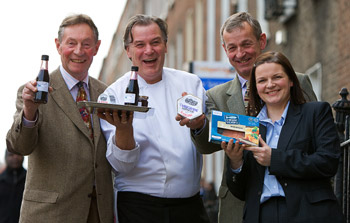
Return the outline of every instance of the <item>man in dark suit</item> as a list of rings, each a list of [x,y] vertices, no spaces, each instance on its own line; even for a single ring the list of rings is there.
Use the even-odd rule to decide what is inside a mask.
[[[106,158],[106,140],[101,132],[99,120],[96,114],[88,114],[92,128],[88,128],[82,117],[76,102],[77,96],[87,95],[87,100],[96,101],[98,97],[105,89],[106,85],[88,75],[88,71],[95,55],[97,54],[101,42],[98,38],[98,31],[91,18],[85,15],[74,15],[65,18],[59,28],[58,37],[55,41],[57,50],[61,57],[62,65],[50,74],[50,91],[47,104],[41,105],[34,102],[34,96],[37,89],[37,82],[34,80],[27,83],[19,89],[16,105],[17,109],[12,126],[7,135],[7,145],[9,150],[24,155],[29,155],[28,172],[21,211],[20,222],[49,222],[53,223],[70,222],[78,223],[95,222],[102,222],[109,223],[113,222],[113,192],[111,168]]]
[[[197,149],[203,154],[209,154],[221,150],[220,145],[214,144],[208,142],[209,122],[212,110],[218,110],[231,113],[246,115],[245,111],[244,96],[247,89],[247,83],[250,78],[250,72],[257,56],[259,56],[265,48],[266,44],[266,34],[262,32],[259,22],[246,12],[240,12],[229,17],[222,26],[220,31],[222,44],[230,63],[236,69],[236,77],[232,80],[226,83],[214,87],[207,91],[208,100],[206,102],[207,113],[205,119],[204,115],[190,122],[188,119],[182,119],[178,117],[180,121],[180,125],[186,125],[190,128],[198,131],[192,131],[193,139]],[[226,164],[224,164],[224,168],[222,180],[219,190],[219,223],[223,223],[242,222],[243,207],[244,203],[236,198],[228,191],[225,174]],[[307,101],[312,101],[317,99],[313,91],[311,83],[307,75],[297,74]]]
[[[23,164],[24,156],[12,153],[6,150],[5,155],[6,168],[5,168],[4,172],[0,173],[0,223],[18,223],[20,214],[20,211],[25,182],[26,174],[27,171],[23,168]]]

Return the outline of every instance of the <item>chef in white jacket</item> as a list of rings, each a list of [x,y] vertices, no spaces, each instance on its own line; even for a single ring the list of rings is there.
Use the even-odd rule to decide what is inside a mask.
[[[138,80],[140,95],[148,96],[148,106],[153,109],[148,115],[135,113],[127,114],[124,110],[119,116],[117,110],[112,114],[98,114],[101,118],[101,127],[107,141],[107,158],[113,168],[115,175],[115,188],[118,192],[117,203],[118,219],[119,223],[130,222],[209,222],[199,194],[202,165],[202,156],[196,149],[191,140],[190,128],[180,125],[176,119],[177,113],[177,101],[184,92],[191,94],[199,98],[204,102],[206,100],[205,91],[198,76],[182,71],[163,67],[167,45],[167,24],[160,18],[143,15],[136,15],[130,19],[124,34],[124,44],[127,54],[133,65],[139,67]],[[128,85],[130,77],[130,71],[107,88],[104,93],[110,96],[114,96],[117,104],[124,104],[125,89]]]

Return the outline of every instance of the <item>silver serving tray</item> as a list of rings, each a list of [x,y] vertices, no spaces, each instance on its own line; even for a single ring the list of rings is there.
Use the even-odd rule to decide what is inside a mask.
[[[94,102],[90,101],[79,101],[81,102],[77,102],[78,107],[86,107],[89,111],[90,113],[94,111],[96,109],[100,112],[102,112],[104,110],[113,110],[130,111],[143,112],[147,112],[151,109],[150,107],[146,107],[130,105],[111,104]]]

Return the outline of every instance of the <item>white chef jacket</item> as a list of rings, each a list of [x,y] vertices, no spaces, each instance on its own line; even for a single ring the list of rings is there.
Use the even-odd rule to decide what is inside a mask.
[[[203,103],[203,111],[205,111],[205,102],[206,98],[205,91],[200,80],[197,75],[191,74],[186,72],[168,68],[163,68],[162,80],[154,84],[148,84],[138,75],[138,82],[140,91],[140,95],[149,97],[147,105],[155,110],[146,116],[148,117],[137,118],[146,115],[134,113],[133,127],[135,141],[137,145],[133,150],[122,150],[117,147],[115,143],[115,128],[116,127],[101,119],[101,127],[107,141],[107,151],[106,156],[115,173],[115,189],[119,191],[129,191],[138,192],[160,197],[173,198],[183,198],[192,196],[199,192],[200,185],[199,184],[202,167],[202,156],[196,149],[191,140],[190,131],[188,127],[179,125],[175,118],[177,111],[177,100],[182,96],[182,92],[186,92],[194,95],[200,98]],[[128,84],[130,77],[130,72],[128,72],[107,88],[104,93],[115,96],[116,104],[124,104],[124,100],[125,90]]]

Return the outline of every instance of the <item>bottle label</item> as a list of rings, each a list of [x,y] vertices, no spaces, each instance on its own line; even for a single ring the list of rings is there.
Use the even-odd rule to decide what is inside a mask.
[[[124,99],[124,103],[135,103],[136,95],[133,93],[126,93]]]
[[[49,84],[48,82],[41,81],[37,81],[37,87],[38,91],[47,92],[48,92]]]

